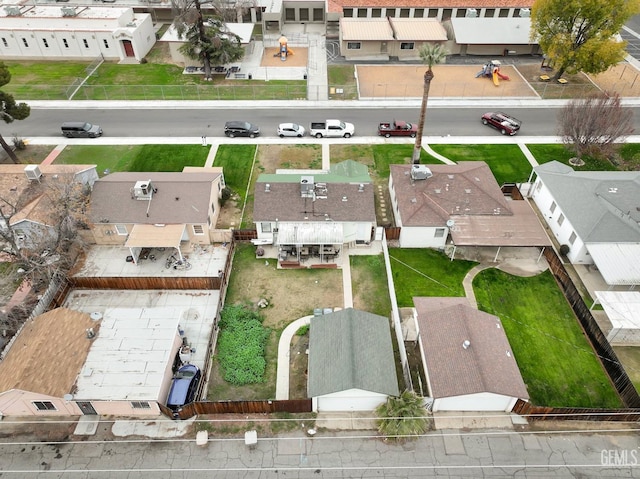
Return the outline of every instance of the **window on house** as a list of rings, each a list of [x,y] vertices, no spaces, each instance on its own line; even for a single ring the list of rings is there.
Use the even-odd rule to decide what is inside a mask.
[[[45,48],[49,48],[48,42],[47,39],[43,38],[42,41],[43,39],[43,44]]]
[[[489,8],[485,9],[484,17],[492,18],[495,14],[495,8]]]
[[[573,245],[577,237],[576,233],[574,232],[573,231],[569,238],[569,242],[572,246]]]
[[[115,225],[116,231],[118,235],[126,235],[128,234],[127,227],[124,225]]]
[[[382,16],[382,9],[380,8],[373,8],[372,10],[371,17],[374,18],[381,18]]]
[[[88,50],[89,46],[88,41],[85,39],[83,39],[83,43],[86,49],[87,48]]]
[[[314,8],[313,11],[313,21],[317,22],[321,22],[324,21],[324,9],[322,8]]]
[[[564,215],[561,213],[557,221],[558,225],[562,226],[563,223],[565,219]]]
[[[438,9],[428,9],[428,18],[437,18],[438,16]]]
[[[204,230],[202,225],[198,224],[194,224],[193,226],[192,224],[193,233],[196,235],[204,235]]]
[[[4,47],[8,47],[8,43],[6,39],[6,38],[3,37],[2,40],[2,44],[3,42]]]
[[[400,46],[400,49],[403,50],[413,50],[415,46],[414,42],[402,42]]]
[[[108,49],[109,49],[108,39],[107,41],[107,39],[103,39],[103,43],[105,48]]]
[[[211,210],[214,214],[215,212],[215,204],[213,201],[211,204]]]
[[[62,38],[63,44],[65,48],[69,48],[69,45],[67,40],[63,38],[63,40]]]
[[[367,9],[365,8],[359,8],[357,13],[357,17],[360,18],[367,18]]]
[[[264,233],[271,233],[272,231],[272,227],[271,223],[267,222],[263,222],[265,223],[261,223],[261,231]]]
[[[442,15],[442,19],[443,21],[448,20],[452,17],[452,9],[443,9]]]
[[[409,18],[410,14],[410,9],[406,8],[402,8],[401,10],[400,8],[400,17],[403,18]]]
[[[499,10],[499,17],[501,18],[505,18],[509,16],[509,9],[503,8]]]
[[[436,228],[434,236],[436,238],[440,238],[444,236],[445,230],[444,228]]]
[[[519,17],[520,15],[520,8],[515,8],[513,14],[514,17]]]
[[[414,18],[423,18],[424,16],[424,9],[422,8],[417,8],[415,9],[414,10]]]
[[[131,407],[134,409],[150,409],[150,405],[149,402],[145,401],[131,401]]]
[[[347,45],[347,49],[350,50],[357,50],[361,49],[361,42],[348,42]]]
[[[558,205],[554,202],[556,201],[552,201],[551,207],[550,208],[550,212],[553,213],[554,213],[555,210],[557,206]]]
[[[209,227],[212,225],[212,221],[211,217],[208,217],[207,219],[207,223]]]
[[[392,18],[396,17],[396,10],[394,9],[386,9],[386,16]]]
[[[344,17],[349,18],[353,17],[353,9],[351,8],[345,8],[344,10],[343,8],[343,13]]]
[[[299,20],[301,21],[305,21],[305,22],[309,21],[309,9],[307,8],[301,8],[299,11]]]
[[[22,38],[22,41],[25,47],[27,48],[29,47],[28,42],[26,38]]]
[[[53,411],[57,410],[54,404],[50,401],[33,401],[33,404],[38,411],[40,411],[53,410]]]
[[[295,21],[295,9],[293,8],[286,8],[285,11],[285,20],[288,21]]]
[[[466,15],[466,9],[457,9],[456,12],[456,17],[459,18],[464,18]]]

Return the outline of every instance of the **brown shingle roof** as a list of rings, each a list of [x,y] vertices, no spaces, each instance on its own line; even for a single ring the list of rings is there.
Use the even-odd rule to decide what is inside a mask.
[[[413,297],[418,320],[421,341],[423,345],[431,388],[431,393],[434,398],[444,398],[486,392],[524,399],[530,398],[499,318],[470,307],[466,298],[437,298]],[[469,340],[469,346],[465,349],[462,344]]]
[[[326,183],[326,197],[317,196],[315,201],[311,198],[301,196],[301,183],[270,183],[268,192],[265,183],[257,183],[254,195],[254,208],[253,217],[255,222],[266,221],[291,221],[304,222],[325,221],[326,217],[334,221],[364,221],[375,222],[375,212],[373,184],[363,184],[362,189],[359,184],[337,183]]]
[[[219,177],[220,173],[185,172],[177,173],[160,173],[156,172],[128,173],[114,173],[104,177],[95,183],[91,197],[90,220],[95,223],[102,222],[136,224],[154,224],[203,223],[207,221],[213,181]],[[150,180],[157,192],[153,194],[151,201],[134,199],[131,192],[136,182]]]
[[[434,176],[425,180],[412,180],[410,176],[412,165],[391,165],[390,169],[400,217],[403,226],[443,226],[452,215],[493,215],[512,216],[508,203],[487,164],[481,160],[450,165],[433,164],[428,166]]]
[[[64,308],[59,308],[43,314],[26,323],[5,357],[0,363],[0,392],[16,389],[38,393],[59,398],[71,393],[77,377],[86,360],[92,341],[86,338],[86,329],[93,328],[97,335],[100,322],[93,321],[88,314]]]

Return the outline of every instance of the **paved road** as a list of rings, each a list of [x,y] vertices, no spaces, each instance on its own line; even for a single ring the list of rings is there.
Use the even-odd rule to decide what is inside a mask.
[[[0,467],[3,478],[173,478],[406,478],[440,477],[455,478],[500,477],[536,478],[640,477],[640,454],[637,430],[567,432],[563,431],[479,431],[463,432],[444,430],[425,435],[416,440],[397,445],[365,433],[333,435],[322,431],[314,438],[305,437],[301,431],[277,438],[259,438],[256,450],[247,450],[241,433],[230,439],[212,439],[204,446],[197,446],[193,440],[178,440],[87,441],[64,443],[24,443],[0,445]]]

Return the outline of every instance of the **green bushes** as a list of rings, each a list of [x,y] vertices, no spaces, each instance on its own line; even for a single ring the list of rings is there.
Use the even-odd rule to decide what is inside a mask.
[[[266,367],[265,352],[265,347],[270,331],[262,326],[263,319],[259,313],[250,310],[243,306],[235,305],[225,307],[221,313],[220,326],[221,330],[218,342],[218,357],[223,373],[224,380],[238,386],[263,382]]]

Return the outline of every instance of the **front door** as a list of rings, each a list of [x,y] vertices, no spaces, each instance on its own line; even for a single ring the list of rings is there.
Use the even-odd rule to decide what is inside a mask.
[[[388,49],[388,45],[387,42],[381,42],[380,45],[380,53],[387,53]]]
[[[97,413],[90,402],[88,401],[77,401],[76,403],[81,410],[84,415],[97,415]]]
[[[124,49],[126,57],[133,57],[135,56],[134,51],[132,44],[130,40],[122,40],[122,42]]]

